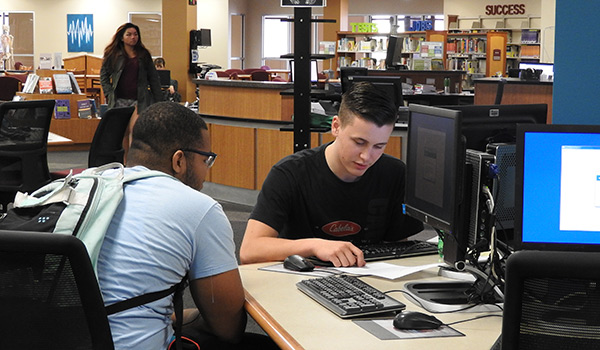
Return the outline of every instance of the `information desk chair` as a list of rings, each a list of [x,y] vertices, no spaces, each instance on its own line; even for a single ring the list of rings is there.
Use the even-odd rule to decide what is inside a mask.
[[[47,159],[47,139],[55,102],[54,100],[34,100],[32,101],[23,101],[7,102],[0,104],[0,203],[1,207],[0,212],[4,212],[8,203],[12,202],[17,191],[26,192],[31,192],[51,181]]]
[[[88,157],[88,167],[95,167],[114,162],[124,163],[124,157],[123,139],[128,125],[135,108],[134,105],[129,107],[122,107],[109,109],[103,115],[94,134]],[[71,169],[55,171],[51,174],[52,179],[56,179],[66,177],[69,173]],[[72,169],[74,174],[79,173],[85,169],[81,168],[79,169]]]
[[[19,90],[20,92],[21,82],[17,77],[10,76],[4,75],[6,76],[0,76],[0,101],[12,101],[12,100],[16,94]]]
[[[533,251],[518,251],[508,258],[506,268],[505,298],[502,331],[502,349],[526,349],[530,350],[543,349],[600,349],[600,253]]]
[[[0,349],[85,349],[104,350],[114,349],[111,333],[102,297],[93,268],[84,244],[74,236],[63,234],[0,230],[0,307],[4,316],[0,322],[3,336],[0,337]]]

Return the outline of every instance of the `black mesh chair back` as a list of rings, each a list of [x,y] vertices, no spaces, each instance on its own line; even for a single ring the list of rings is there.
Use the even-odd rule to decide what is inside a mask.
[[[17,191],[30,192],[50,182],[50,175],[47,160],[47,140],[55,102],[54,100],[36,100],[34,101],[23,101],[7,102],[0,104],[0,203],[2,207],[2,211],[6,211],[6,204],[12,202]]]
[[[128,125],[135,108],[132,106],[130,107],[123,107],[108,109],[102,116],[102,118],[95,132],[90,148],[88,162],[88,167],[94,167],[114,162],[118,162],[123,163],[124,159],[123,139]]]
[[[0,338],[0,349],[92,349],[97,350],[114,349],[111,333],[102,298],[90,260],[85,247],[81,241],[73,236],[60,234],[16,231],[0,231],[0,307],[4,316],[0,318],[0,328],[3,334]]]
[[[509,257],[506,267],[505,299],[502,332],[502,349],[525,349],[529,350],[544,349],[600,349],[600,254],[596,253],[573,252],[519,251]]]

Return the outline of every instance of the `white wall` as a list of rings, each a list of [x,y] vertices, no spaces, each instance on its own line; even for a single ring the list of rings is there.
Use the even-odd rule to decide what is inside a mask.
[[[211,29],[211,47],[200,50],[199,55],[200,61],[218,65],[226,69],[228,64],[229,50],[229,5],[227,0],[197,0],[198,13],[197,16],[198,29],[204,28]]]
[[[34,0],[0,0],[0,11],[34,11],[34,47],[35,67],[39,66],[39,53],[48,53],[61,52],[63,58],[81,54],[82,53],[67,53],[67,14],[94,14],[94,50],[93,54],[101,57],[105,48],[120,25],[128,21],[128,12],[162,12],[162,0]]]

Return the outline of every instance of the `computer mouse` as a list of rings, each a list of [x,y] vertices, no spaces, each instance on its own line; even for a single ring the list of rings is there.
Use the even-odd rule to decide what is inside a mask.
[[[311,271],[315,268],[314,264],[307,260],[303,257],[299,255],[290,255],[284,260],[283,264],[284,268],[294,271],[303,271],[301,272]]]
[[[394,328],[405,330],[409,329],[416,330],[438,329],[444,323],[432,315],[429,315],[419,312],[408,311],[404,311],[396,315],[393,321]]]

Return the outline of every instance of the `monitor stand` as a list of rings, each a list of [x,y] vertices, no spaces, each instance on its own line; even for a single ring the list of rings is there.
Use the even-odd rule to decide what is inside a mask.
[[[469,300],[468,295],[492,288],[488,281],[490,280],[483,273],[469,266],[465,271],[467,272],[461,272],[442,267],[440,274],[457,279],[453,281],[407,282],[404,287],[410,296],[408,299],[417,305],[422,307],[431,312],[479,312],[502,311],[503,303],[503,294],[497,287],[493,289],[493,296],[494,300],[486,303],[478,303]]]

